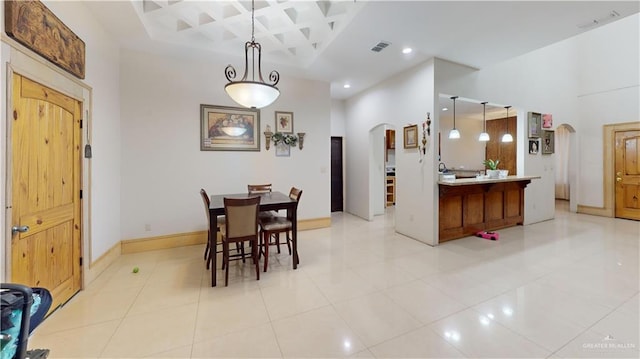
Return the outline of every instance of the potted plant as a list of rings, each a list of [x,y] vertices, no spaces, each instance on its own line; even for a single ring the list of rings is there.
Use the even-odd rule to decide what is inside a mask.
[[[488,168],[486,172],[489,178],[491,178],[495,179],[499,178],[500,171],[498,169],[498,165],[500,161],[498,160],[486,159],[488,160],[483,161],[483,164]]]

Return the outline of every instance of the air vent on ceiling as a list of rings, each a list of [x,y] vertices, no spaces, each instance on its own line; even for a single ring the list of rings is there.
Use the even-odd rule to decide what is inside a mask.
[[[381,41],[380,42],[376,44],[372,49],[371,47],[371,51],[377,52],[381,52],[384,49],[390,45],[390,43],[389,42]]]

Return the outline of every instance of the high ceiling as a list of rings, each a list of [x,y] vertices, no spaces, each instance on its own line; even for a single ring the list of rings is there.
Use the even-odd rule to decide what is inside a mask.
[[[436,57],[476,68],[483,68],[568,38],[636,13],[640,10],[640,1],[528,1],[496,2],[470,1],[300,1],[268,0],[255,2],[255,39],[263,46],[263,75],[274,69],[280,72],[281,82],[290,76],[331,82],[331,97],[343,100],[393,75],[408,69],[429,58]],[[242,67],[245,42],[251,40],[251,1],[213,1],[143,0],[139,1],[86,1],[86,5],[123,47],[184,56],[199,54],[217,54]],[[381,41],[390,45],[378,53],[370,50]],[[406,54],[401,53],[404,47],[411,47],[413,52]]]

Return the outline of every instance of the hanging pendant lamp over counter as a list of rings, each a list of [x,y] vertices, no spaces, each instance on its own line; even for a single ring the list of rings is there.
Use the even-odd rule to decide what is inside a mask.
[[[252,24],[252,34],[251,41],[245,43],[245,67],[243,77],[238,81],[233,81],[236,77],[236,70],[232,65],[228,65],[225,69],[225,76],[229,82],[225,87],[226,92],[234,101],[242,106],[249,108],[261,108],[270,105],[279,97],[280,93],[279,89],[275,86],[279,81],[279,73],[275,70],[270,73],[268,79],[271,84],[265,83],[261,70],[261,45],[255,41],[255,17],[254,0],[252,0],[251,16]],[[249,69],[249,50],[251,50],[251,79],[247,80]],[[256,63],[256,49],[257,51],[257,66]],[[258,77],[256,80],[256,71]]]
[[[490,140],[490,137],[486,130],[486,104],[489,102],[483,102],[481,103],[483,106],[483,132],[479,135],[479,139],[478,140],[482,142],[485,142]]]
[[[460,137],[460,132],[457,130],[456,125],[456,115],[455,108],[456,110],[455,103],[458,96],[452,96],[451,98],[453,101],[453,128],[449,133],[449,139],[459,139]]]
[[[504,134],[502,138],[502,142],[513,142],[513,138],[511,134],[508,132]],[[509,117],[509,110],[511,106],[505,106],[505,107],[507,111],[507,120]]]

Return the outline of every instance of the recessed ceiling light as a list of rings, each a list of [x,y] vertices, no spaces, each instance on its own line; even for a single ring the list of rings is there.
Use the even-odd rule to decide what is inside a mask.
[[[343,87],[346,89],[350,88],[352,86],[349,84],[345,84]]]
[[[448,108],[447,107],[443,107],[442,110],[443,111],[448,111]]]
[[[402,51],[403,54],[408,54],[412,52],[412,48],[406,47],[408,48],[404,48]]]

